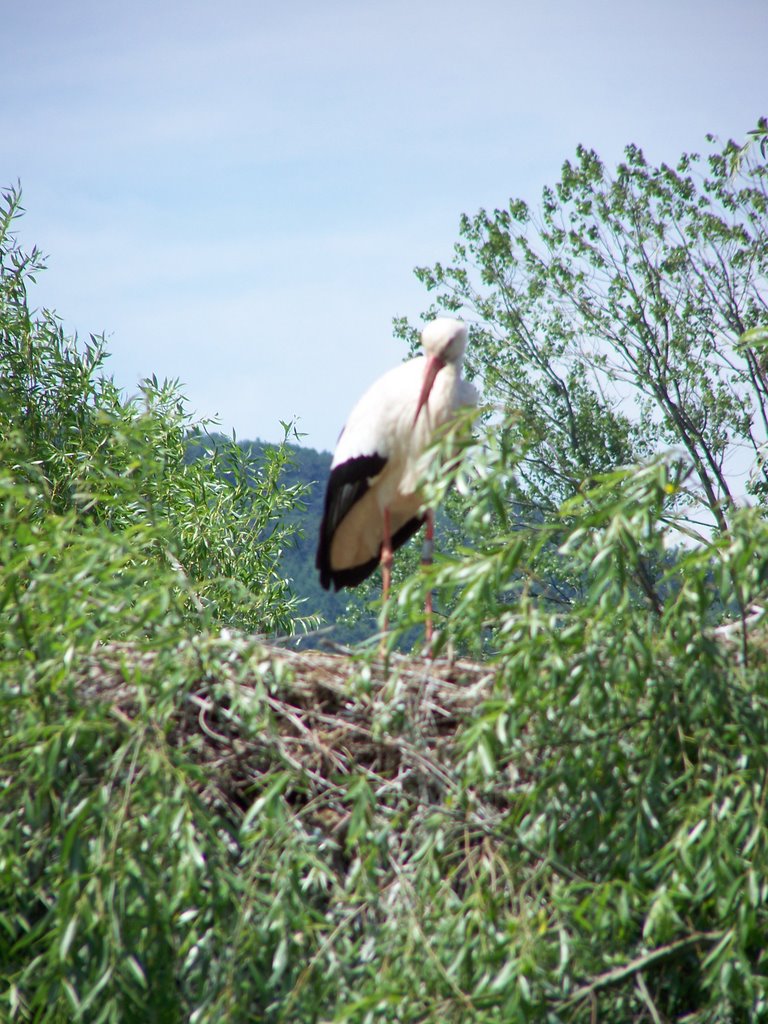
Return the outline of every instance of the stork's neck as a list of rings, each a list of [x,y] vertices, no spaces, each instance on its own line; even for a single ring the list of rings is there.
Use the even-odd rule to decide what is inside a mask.
[[[418,400],[413,422],[416,423],[423,408],[427,406],[429,397],[438,374],[446,365],[444,361],[437,355],[427,355],[422,382],[422,385]]]

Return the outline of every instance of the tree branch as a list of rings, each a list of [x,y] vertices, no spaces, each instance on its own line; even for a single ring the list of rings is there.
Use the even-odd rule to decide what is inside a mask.
[[[674,956],[691,946],[703,943],[715,943],[723,938],[724,932],[696,932],[686,937],[657,948],[636,958],[628,963],[604,972],[578,988],[566,999],[561,1001],[563,1006],[569,1006],[586,998],[600,990],[619,983],[632,976],[661,961]]]

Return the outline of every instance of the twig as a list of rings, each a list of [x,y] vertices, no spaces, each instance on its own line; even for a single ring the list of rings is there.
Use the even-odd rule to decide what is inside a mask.
[[[648,989],[642,971],[637,973],[636,985],[644,1001],[653,1020],[653,1024],[665,1024],[665,1018],[662,1018]]]
[[[587,998],[599,990],[618,983],[633,975],[639,973],[659,961],[675,955],[688,947],[702,942],[711,943],[718,941],[723,937],[723,932],[696,932],[686,937],[657,948],[636,958],[628,963],[612,969],[594,978],[588,983],[581,986],[563,1001],[563,1005],[568,1006]]]

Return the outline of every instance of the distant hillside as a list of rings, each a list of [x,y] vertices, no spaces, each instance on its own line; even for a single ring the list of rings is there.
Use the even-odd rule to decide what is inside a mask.
[[[314,563],[319,527],[321,521],[326,481],[330,470],[331,454],[296,445],[287,445],[291,455],[291,462],[283,469],[282,480],[286,486],[305,485],[308,490],[304,499],[306,509],[291,516],[298,528],[293,545],[286,548],[283,554],[284,576],[291,581],[293,592],[303,600],[302,614],[318,614],[323,621],[317,637],[309,638],[304,642],[314,647],[325,639],[344,644],[353,643],[368,637],[377,629],[376,618],[367,609],[358,592],[347,590],[337,593],[325,591],[320,585]],[[260,440],[237,442],[243,450],[251,452],[258,459],[269,444]],[[190,458],[196,458],[203,450],[203,444],[190,441]],[[218,439],[215,434],[208,441]]]

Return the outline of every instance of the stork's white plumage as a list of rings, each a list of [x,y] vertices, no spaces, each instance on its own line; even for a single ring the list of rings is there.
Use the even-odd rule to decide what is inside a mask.
[[[423,499],[418,485],[424,469],[424,454],[438,429],[445,424],[460,407],[477,405],[477,392],[460,374],[467,338],[467,328],[461,320],[446,317],[435,319],[424,328],[421,338],[425,354],[401,364],[379,378],[356,403],[340,436],[331,465],[316,560],[323,588],[356,586],[382,564],[385,598],[388,591],[392,552],[408,540],[426,520],[430,540],[432,523],[431,511],[422,511]]]

